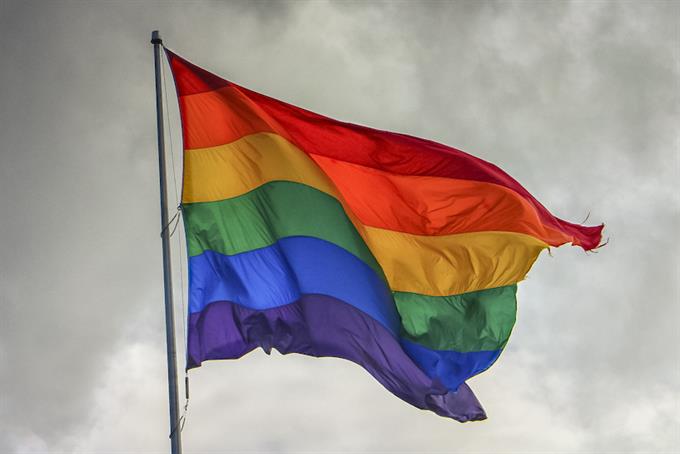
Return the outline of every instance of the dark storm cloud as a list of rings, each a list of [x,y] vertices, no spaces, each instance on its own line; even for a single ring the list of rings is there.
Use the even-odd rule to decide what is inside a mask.
[[[347,362],[254,354],[236,363],[215,363],[193,373],[192,415],[185,430],[186,450],[241,450],[279,452],[307,450],[404,451],[663,451],[680,444],[678,413],[679,355],[678,212],[679,28],[678,3],[540,2],[375,3],[163,2],[2,2],[0,8],[0,209],[1,368],[0,452],[59,450],[156,451],[167,447],[154,111],[150,31],[159,27],[168,45],[195,62],[254,89],[342,119],[432,138],[477,154],[505,168],[560,217],[579,222],[591,211],[591,222],[605,221],[612,242],[596,256],[563,248],[541,258],[520,288],[519,319],[506,353],[493,368],[470,383],[491,415],[488,423],[465,427],[409,408],[383,390],[362,371]],[[176,156],[179,146],[175,106],[170,92],[170,113]]]

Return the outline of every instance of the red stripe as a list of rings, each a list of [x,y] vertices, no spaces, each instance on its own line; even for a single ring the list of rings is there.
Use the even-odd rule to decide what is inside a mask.
[[[211,147],[231,142],[249,134],[260,132],[273,132],[286,138],[308,154],[322,156],[399,175],[451,178],[497,184],[512,190],[530,203],[544,224],[565,234],[574,244],[589,250],[599,246],[603,226],[587,227],[574,224],[556,218],[513,178],[494,165],[457,149],[427,140],[338,121],[274,99],[223,80],[168,51],[180,100],[180,106],[184,128],[184,144],[186,149]]]
[[[171,67],[177,91],[179,96],[183,96],[200,93],[217,89],[231,84],[227,81],[199,67],[177,55],[165,48],[166,53]]]

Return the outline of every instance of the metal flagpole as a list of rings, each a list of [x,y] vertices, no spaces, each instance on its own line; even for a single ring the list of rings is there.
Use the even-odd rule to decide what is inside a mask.
[[[170,233],[168,226],[168,212],[166,186],[165,146],[164,137],[163,114],[161,76],[161,52],[162,40],[158,31],[153,31],[151,41],[154,47],[155,81],[156,96],[157,130],[160,181],[161,230],[163,263],[165,306],[166,338],[169,396],[171,454],[181,454],[181,432],[179,427],[178,396],[176,350],[174,328],[174,309],[172,289],[172,280],[169,237]]]

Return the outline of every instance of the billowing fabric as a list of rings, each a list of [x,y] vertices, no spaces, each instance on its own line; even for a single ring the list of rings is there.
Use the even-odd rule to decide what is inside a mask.
[[[209,73],[167,50],[176,85],[183,128],[184,162],[182,201],[189,256],[189,298],[187,368],[198,367],[205,360],[236,359],[258,347],[289,353],[343,358],[358,363],[392,393],[415,406],[463,422],[487,417],[465,380],[491,367],[504,349],[516,319],[516,283],[523,279],[542,250],[568,243],[590,250],[600,245],[602,226],[586,227],[557,219],[517,182],[496,166],[453,148],[422,139],[337,121],[256,93]]]

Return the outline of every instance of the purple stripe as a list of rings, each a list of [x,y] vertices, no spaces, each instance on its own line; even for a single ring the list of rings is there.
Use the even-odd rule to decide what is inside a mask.
[[[337,357],[349,360],[362,366],[392,393],[415,406],[462,422],[486,419],[484,411],[469,387],[464,382],[456,392],[449,391],[440,383],[431,379],[409,358],[393,335],[383,326],[361,311],[337,299],[323,295],[304,295],[294,303],[264,310],[254,310],[229,302],[215,302],[189,317],[187,368],[199,367],[204,360],[236,359],[260,346],[267,352],[274,348],[283,353],[298,353],[319,357]]]

